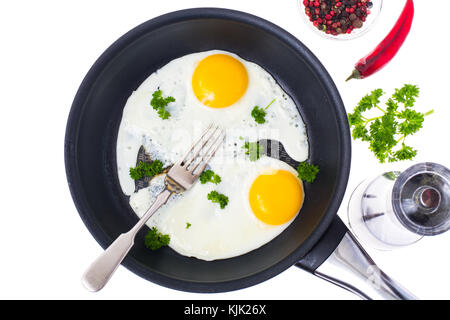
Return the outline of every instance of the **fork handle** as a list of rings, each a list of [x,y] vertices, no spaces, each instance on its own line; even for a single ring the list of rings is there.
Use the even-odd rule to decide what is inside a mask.
[[[134,244],[134,239],[137,233],[149,219],[162,205],[166,203],[172,193],[172,192],[166,189],[158,195],[155,201],[145,214],[131,230],[126,233],[121,234],[90,266],[82,276],[82,284],[90,291],[95,292],[101,290],[106,284]]]

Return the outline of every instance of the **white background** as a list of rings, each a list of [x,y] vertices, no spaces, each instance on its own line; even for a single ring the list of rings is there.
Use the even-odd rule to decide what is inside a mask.
[[[389,92],[405,83],[417,84],[422,89],[416,106],[420,112],[435,108],[435,113],[426,119],[423,130],[408,141],[420,151],[415,161],[379,165],[363,142],[354,142],[350,181],[339,215],[345,220],[349,194],[360,181],[372,175],[395,169],[403,170],[413,164],[424,161],[438,162],[449,167],[449,68],[448,20],[436,18],[429,8],[429,0],[416,0],[416,15],[411,33],[400,52],[385,69],[368,79],[344,82],[355,62],[375,47],[392,27],[404,4],[404,0],[387,0],[376,27],[361,38],[344,42],[324,39],[311,32],[300,18],[296,0],[247,0],[79,1],[9,1],[2,4],[0,23],[0,101],[1,105],[0,126],[1,151],[0,164],[0,244],[1,252],[0,275],[0,298],[7,299],[357,299],[353,295],[294,267],[265,282],[250,288],[222,294],[193,294],[167,289],[142,279],[120,266],[110,283],[99,294],[88,293],[80,284],[81,273],[102,250],[84,226],[73,204],[66,181],[63,154],[65,127],[72,100],[84,76],[97,58],[116,39],[135,26],[158,15],[183,8],[209,6],[230,8],[252,13],[279,25],[297,37],[313,51],[328,70],[338,86],[348,111],[352,109],[362,96],[377,87]],[[366,247],[368,251],[382,269],[422,299],[448,299],[450,283],[449,233],[438,236],[426,238],[404,249],[382,252]]]

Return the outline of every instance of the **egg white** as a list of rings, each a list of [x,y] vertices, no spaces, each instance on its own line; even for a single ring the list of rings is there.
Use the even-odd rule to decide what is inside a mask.
[[[124,193],[130,196],[130,205],[138,216],[142,216],[154,200],[156,196],[164,187],[164,175],[154,178],[149,187],[135,192],[135,185],[129,174],[129,168],[135,166],[137,153],[142,144],[153,159],[159,159],[167,166],[177,161],[192,143],[212,121],[226,130],[226,141],[208,166],[222,177],[220,185],[196,183],[192,189],[169,200],[147,224],[158,228],[161,232],[171,235],[170,247],[181,254],[207,260],[221,259],[240,255],[255,249],[270,241],[285,229],[293,220],[281,226],[270,226],[258,220],[252,213],[248,200],[248,192],[251,184],[261,170],[272,169],[285,169],[296,175],[295,170],[282,161],[264,156],[255,162],[249,161],[243,148],[244,140],[273,139],[281,142],[291,157],[298,161],[305,161],[308,156],[308,143],[305,126],[294,102],[267,71],[256,64],[245,60],[232,53],[216,50],[191,54],[174,60],[152,74],[131,94],[124,108],[117,141],[117,161],[119,182]],[[228,54],[242,62],[248,71],[249,81],[246,93],[234,104],[228,108],[216,109],[208,107],[199,102],[192,89],[192,75],[198,63],[210,54]],[[172,114],[168,120],[162,120],[150,105],[153,92],[161,89],[164,96],[173,96],[176,100],[166,108]],[[229,196],[229,203],[223,210],[218,205],[207,200],[207,195],[212,189]],[[257,124],[251,116],[251,111],[255,105],[265,108],[274,98],[274,103],[267,109],[266,124]],[[188,222],[191,226],[186,228]]]
[[[239,136],[247,137],[251,142],[260,139],[274,139],[281,142],[291,157],[299,161],[307,160],[308,154],[308,145],[305,126],[294,102],[276,82],[270,74],[257,64],[245,60],[234,54],[227,52],[215,50],[190,54],[174,60],[152,74],[131,94],[124,108],[122,120],[120,125],[117,143],[117,157],[119,180],[125,194],[130,195],[134,190],[134,183],[130,178],[128,172],[129,168],[135,165],[137,151],[142,144],[148,151],[154,153],[167,163],[175,162],[185,152],[187,147],[195,140],[209,123],[213,122],[227,129],[227,139],[231,148]],[[196,97],[192,89],[192,75],[198,63],[207,56],[218,53],[229,54],[243,63],[248,72],[249,82],[247,90],[243,97],[230,107],[221,109],[210,108],[202,104]],[[150,105],[153,92],[159,89],[163,91],[163,96],[173,96],[176,100],[166,108],[172,114],[168,120],[163,120],[158,117],[157,113]],[[266,124],[257,124],[251,116],[251,110],[256,106],[263,108],[269,104],[274,99],[274,103],[267,109]],[[234,152],[228,149],[228,153]]]
[[[257,219],[250,207],[248,196],[250,187],[257,176],[271,170],[287,170],[296,176],[296,171],[285,163],[279,160],[264,156],[257,161],[253,162],[247,161],[243,162],[235,161],[222,165],[221,168],[213,168],[222,178],[221,183],[217,185],[210,183],[205,184],[197,183],[193,188],[164,205],[149,222],[149,226],[156,226],[162,233],[170,235],[170,247],[182,255],[191,256],[205,260],[223,259],[240,255],[258,248],[271,240],[282,232],[290,224],[293,219],[282,225],[269,225]],[[164,176],[152,180],[149,187],[140,190],[130,196],[130,204],[140,218],[154,200],[158,192],[164,188]],[[207,195],[212,189],[229,196],[228,205],[223,209],[217,204],[207,200]],[[186,228],[189,222],[190,227]]]

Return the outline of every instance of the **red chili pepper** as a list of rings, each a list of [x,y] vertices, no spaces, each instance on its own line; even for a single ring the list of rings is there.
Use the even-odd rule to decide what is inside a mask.
[[[407,0],[404,8],[394,27],[386,37],[370,54],[358,61],[350,77],[346,81],[353,79],[363,79],[373,74],[383,68],[397,53],[407,37],[411,28],[414,15],[414,5],[412,0]]]

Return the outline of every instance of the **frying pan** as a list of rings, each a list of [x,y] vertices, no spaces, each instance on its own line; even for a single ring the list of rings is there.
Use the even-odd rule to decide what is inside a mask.
[[[180,255],[168,247],[153,252],[145,248],[143,239],[148,229],[141,230],[136,237],[135,245],[122,263],[126,268],[145,279],[166,287],[191,292],[222,292],[240,289],[265,281],[294,265],[354,292],[364,298],[391,298],[408,299],[413,297],[376,267],[336,214],[344,195],[349,174],[351,157],[351,142],[346,113],[340,96],[331,78],[320,62],[299,40],[272,23],[247,13],[219,8],[196,8],[169,13],[141,24],[121,37],[104,52],[88,72],[75,97],[67,123],[65,142],[65,160],[67,179],[76,208],[89,231],[102,247],[106,248],[121,234],[132,228],[138,220],[121,189],[118,181],[116,163],[116,141],[123,108],[128,97],[150,74],[174,59],[195,52],[216,49],[230,51],[261,66],[271,74],[295,102],[306,125],[310,147],[309,160],[320,167],[320,173],[315,182],[305,187],[306,197],[300,214],[284,232],[267,244],[251,252],[237,257],[209,262]]]

